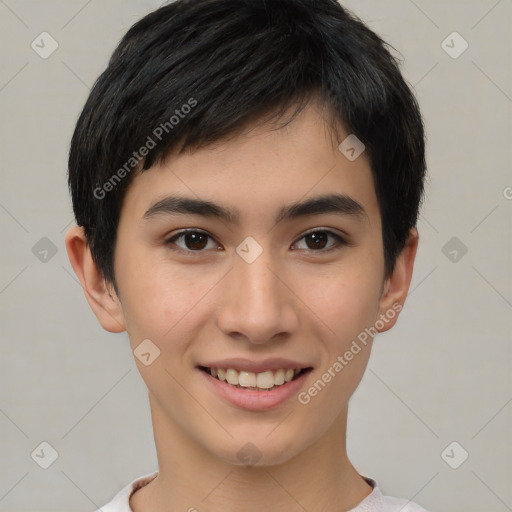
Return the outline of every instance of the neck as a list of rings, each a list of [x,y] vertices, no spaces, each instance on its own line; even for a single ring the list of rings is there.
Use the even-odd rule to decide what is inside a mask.
[[[361,502],[372,490],[368,483],[359,475],[348,459],[345,446],[347,411],[343,412],[324,435],[310,446],[289,460],[279,465],[265,466],[239,466],[226,463],[213,455],[174,424],[170,423],[156,401],[150,396],[153,424],[159,467],[158,477],[131,496],[130,504],[134,512],[174,512],[207,510],[211,512],[259,512],[263,509],[268,512],[291,510],[314,512],[324,512],[349,510]]]

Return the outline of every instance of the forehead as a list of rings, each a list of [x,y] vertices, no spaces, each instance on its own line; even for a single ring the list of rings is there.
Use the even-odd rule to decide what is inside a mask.
[[[340,129],[339,141],[332,138],[334,133],[328,126],[321,110],[315,105],[309,105],[288,124],[280,127],[266,124],[252,124],[236,135],[199,149],[170,154],[164,161],[135,176],[125,198],[123,210],[140,218],[153,206],[170,194],[207,200],[223,205],[240,221],[246,215],[262,216],[271,212],[275,214],[282,213],[284,206],[311,196],[335,193],[342,194],[363,205],[366,213],[378,213],[369,158],[364,152],[352,162],[337,146],[351,134]]]

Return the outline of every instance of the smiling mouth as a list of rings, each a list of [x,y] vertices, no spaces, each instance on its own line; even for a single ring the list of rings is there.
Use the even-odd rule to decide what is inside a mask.
[[[230,385],[236,388],[248,390],[268,391],[284,385],[296,379],[305,373],[311,371],[312,367],[304,368],[269,370],[259,373],[244,371],[239,371],[232,368],[222,369],[224,368],[212,368],[200,366],[198,368],[214,378]]]

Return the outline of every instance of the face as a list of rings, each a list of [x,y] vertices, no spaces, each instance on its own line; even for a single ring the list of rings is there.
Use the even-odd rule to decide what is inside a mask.
[[[364,335],[380,318],[385,330],[393,324],[396,316],[382,320],[400,294],[391,278],[385,280],[381,219],[368,158],[364,153],[352,163],[333,144],[320,112],[311,105],[286,127],[276,130],[261,125],[223,143],[170,158],[135,177],[125,197],[120,218],[114,265],[119,294],[119,317],[136,353],[144,339],[147,365],[135,360],[149,391],[154,422],[212,456],[229,463],[242,464],[245,450],[258,452],[259,464],[282,464],[335,431],[345,417],[348,400],[360,381],[368,360],[372,338]]]

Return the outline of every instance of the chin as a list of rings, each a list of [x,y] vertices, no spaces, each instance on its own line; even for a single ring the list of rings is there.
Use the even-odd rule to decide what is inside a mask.
[[[269,435],[267,429],[259,435],[252,434],[245,436],[239,435],[229,441],[227,445],[222,448],[218,447],[211,449],[211,453],[219,459],[228,464],[240,467],[264,467],[277,466],[286,463],[291,460],[299,454],[301,450],[301,446],[296,437],[285,430],[283,432],[287,434],[285,439],[281,438],[273,433]]]

